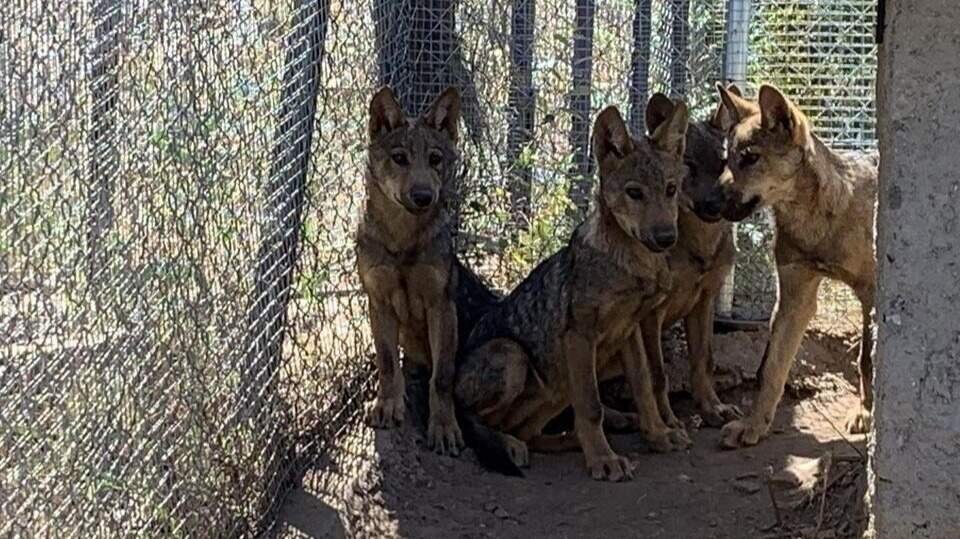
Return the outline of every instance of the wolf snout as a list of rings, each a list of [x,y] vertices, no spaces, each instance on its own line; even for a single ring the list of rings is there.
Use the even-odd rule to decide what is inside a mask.
[[[713,215],[719,215],[723,209],[724,205],[724,201],[722,197],[718,197],[707,201],[704,205],[704,209],[706,213]]]
[[[670,226],[661,226],[659,227],[655,227],[652,231],[652,237],[656,246],[663,250],[670,248],[677,242],[677,231],[676,227]]]
[[[695,210],[702,218],[713,219],[719,219],[721,213],[724,209],[725,203],[724,199],[717,197],[719,198],[707,200],[695,206]]]
[[[431,188],[415,187],[408,192],[408,198],[414,207],[418,209],[426,209],[432,205],[434,201],[434,193]]]

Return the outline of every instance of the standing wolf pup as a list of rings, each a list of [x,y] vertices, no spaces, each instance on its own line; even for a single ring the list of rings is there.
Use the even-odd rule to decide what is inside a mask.
[[[701,417],[709,426],[718,427],[743,415],[736,406],[724,404],[716,394],[713,382],[714,363],[712,351],[714,303],[734,262],[735,248],[731,223],[722,219],[721,214],[725,207],[725,190],[720,181],[725,165],[724,144],[725,130],[734,123],[722,101],[708,120],[691,123],[686,134],[685,160],[687,172],[681,192],[678,221],[679,239],[666,257],[673,277],[673,286],[666,300],[641,322],[646,354],[650,362],[659,411],[667,425],[679,429],[683,426],[673,413],[669,402],[667,377],[664,372],[661,336],[662,330],[680,319],[684,321],[690,367],[690,385],[693,398]],[[740,96],[739,89],[731,84],[727,91]]]
[[[650,102],[650,108],[664,108],[651,116],[660,122],[648,125],[651,137],[632,138],[616,107],[606,108],[595,121],[593,143],[600,178],[594,210],[573,234],[567,246],[537,266],[525,280],[480,319],[466,343],[458,370],[455,393],[469,442],[484,465],[513,475],[522,475],[518,467],[528,465],[528,449],[548,451],[581,447],[591,476],[597,479],[620,480],[633,476],[630,463],[612,451],[602,428],[604,414],[596,383],[611,373],[624,372],[632,388],[644,434],[669,448],[673,436],[658,412],[637,321],[663,301],[672,284],[663,251],[673,246],[677,237],[677,196],[684,176],[683,149],[688,116],[686,106],[660,96]],[[575,438],[569,434],[543,435],[543,427],[570,404],[574,411]]]
[[[437,452],[457,455],[464,444],[453,406],[452,392],[459,331],[468,331],[474,313],[456,310],[494,303],[497,298],[455,257],[447,201],[452,194],[458,159],[457,149],[460,97],[453,88],[442,93],[419,119],[408,119],[390,88],[385,88],[376,93],[370,104],[368,162],[366,174],[366,202],[358,229],[356,249],[359,274],[369,301],[369,317],[375,347],[379,386],[375,401],[368,408],[368,421],[375,427],[390,428],[404,421],[404,377],[399,365],[399,347],[403,348],[405,360],[431,369],[427,444]]]
[[[868,431],[872,401],[872,342],[871,323],[875,294],[874,206],[876,200],[877,170],[874,161],[831,151],[811,131],[809,121],[798,108],[773,86],[762,85],[756,102],[748,101],[718,86],[722,100],[736,121],[728,133],[728,167],[723,181],[730,186],[733,200],[725,215],[732,220],[741,220],[763,204],[773,209],[776,225],[775,255],[778,277],[778,295],[762,369],[761,389],[749,417],[729,423],[723,428],[722,445],[732,447],[755,444],[767,433],[807,325],[816,312],[818,287],[824,277],[840,280],[852,288],[861,303],[863,320],[859,362],[862,406],[848,420],[848,430],[856,433]]]

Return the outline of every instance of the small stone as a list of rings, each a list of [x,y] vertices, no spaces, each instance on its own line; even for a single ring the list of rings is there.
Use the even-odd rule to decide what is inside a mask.
[[[487,503],[483,506],[485,511],[490,512],[494,512],[498,507],[495,503]]]
[[[509,514],[502,508],[501,507],[497,507],[493,512],[494,516],[495,516],[501,519],[507,519],[509,518]]]
[[[680,481],[688,483],[692,483],[693,482],[693,478],[686,474],[681,473],[678,477]]]
[[[652,520],[658,518],[659,514],[659,513],[655,511],[652,511],[647,514],[647,518]]]
[[[751,495],[755,494],[760,491],[761,487],[757,481],[748,479],[737,479],[731,482],[734,489],[742,494]]]

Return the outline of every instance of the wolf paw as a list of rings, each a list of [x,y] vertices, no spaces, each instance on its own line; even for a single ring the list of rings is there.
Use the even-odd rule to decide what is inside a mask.
[[[692,441],[687,432],[684,428],[675,428],[668,431],[668,437],[675,450],[681,450],[689,448],[692,444]]]
[[[666,453],[681,450],[687,447],[691,444],[689,437],[684,429],[667,429],[654,433],[645,433],[644,438],[651,451],[658,453]]]
[[[602,480],[616,482],[633,479],[633,464],[627,459],[618,455],[612,454],[588,460],[587,464],[591,477],[596,480]]]
[[[428,427],[427,440],[428,446],[438,454],[445,455],[458,456],[464,445],[463,437],[460,429],[454,418],[439,417],[435,414],[431,415]]]
[[[870,412],[861,407],[853,413],[850,416],[847,420],[846,427],[847,431],[851,434],[864,434],[870,431],[872,419]]]
[[[378,396],[373,402],[368,405],[366,413],[366,418],[369,425],[375,428],[388,429],[398,427],[403,423],[404,417],[404,400],[402,396],[398,397],[382,397]]]
[[[529,452],[527,444],[520,440],[512,436],[504,434],[504,438],[508,453],[512,462],[517,466],[522,468],[529,467]]]
[[[728,449],[733,449],[748,446],[756,445],[766,432],[767,426],[757,425],[748,419],[733,420],[722,427],[720,445]]]
[[[672,429],[684,429],[683,423],[678,419],[670,408],[662,408],[661,415],[663,421],[666,425]]]
[[[739,419],[743,417],[743,413],[737,406],[720,403],[710,403],[699,406],[700,415],[704,422],[709,426],[715,428],[719,428],[731,421]]]

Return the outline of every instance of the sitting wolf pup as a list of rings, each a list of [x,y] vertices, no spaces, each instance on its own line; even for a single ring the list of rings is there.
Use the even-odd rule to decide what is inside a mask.
[[[540,264],[503,300],[481,317],[462,351],[458,367],[455,394],[467,440],[485,466],[510,475],[522,475],[518,467],[528,465],[528,449],[547,451],[582,447],[590,474],[596,479],[621,480],[632,477],[631,464],[612,450],[603,431],[604,411],[598,394],[598,379],[624,372],[632,387],[640,417],[641,432],[668,447],[672,434],[658,414],[638,321],[664,300],[672,284],[663,252],[676,242],[677,196],[684,176],[683,151],[688,115],[684,103],[675,105],[662,95],[650,101],[650,108],[665,107],[651,116],[660,122],[649,126],[651,137],[632,138],[617,108],[607,107],[596,119],[592,141],[600,178],[594,210],[574,232],[567,246]],[[575,434],[543,435],[543,427],[569,405],[573,405]]]
[[[707,425],[719,428],[728,421],[739,418],[742,414],[736,406],[723,403],[716,394],[713,382],[714,365],[712,351],[714,305],[727,275],[732,268],[736,252],[731,222],[722,219],[721,214],[727,205],[724,185],[719,181],[725,167],[724,143],[727,129],[734,123],[722,102],[708,120],[691,123],[686,134],[685,161],[688,171],[681,191],[678,221],[679,238],[676,246],[669,251],[668,260],[674,285],[666,301],[653,311],[641,324],[647,356],[650,362],[660,412],[668,426],[683,428],[671,409],[668,394],[669,385],[663,367],[661,332],[683,318],[690,366],[690,382],[691,392],[699,413]],[[736,95],[740,95],[739,89],[733,84],[726,89]]]
[[[374,95],[370,105],[368,161],[365,206],[357,234],[356,252],[359,274],[369,302],[369,317],[375,347],[379,386],[376,398],[368,410],[368,421],[375,427],[386,428],[398,425],[404,418],[404,377],[399,364],[399,347],[403,348],[405,360],[431,369],[427,441],[429,446],[440,453],[458,454],[463,443],[453,407],[452,390],[459,332],[467,332],[482,311],[498,299],[455,256],[447,204],[453,190],[458,158],[457,148],[460,99],[454,88],[443,92],[420,119],[407,119],[390,88],[384,88]]]

